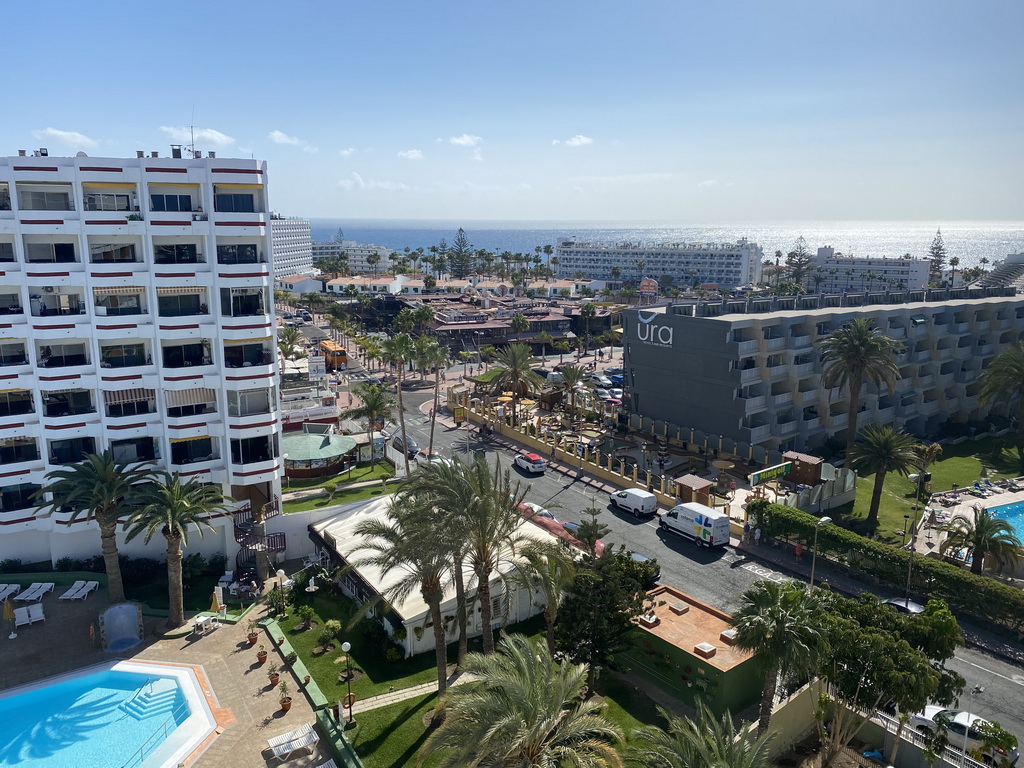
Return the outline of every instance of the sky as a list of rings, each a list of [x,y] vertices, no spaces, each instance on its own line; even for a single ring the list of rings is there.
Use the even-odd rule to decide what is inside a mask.
[[[136,150],[169,152],[169,144],[186,142],[194,125],[196,149],[268,161],[271,207],[287,216],[367,219],[706,222],[817,220],[1024,220],[1024,3],[1014,0],[780,0],[748,2],[522,0],[516,3],[389,0],[275,3],[262,0],[172,3],[50,2],[45,7],[17,0],[4,8],[4,49],[8,66],[0,103],[0,153],[47,147],[50,153],[132,158]]]

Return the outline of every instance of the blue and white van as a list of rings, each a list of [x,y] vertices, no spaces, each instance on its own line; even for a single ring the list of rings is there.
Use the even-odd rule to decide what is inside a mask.
[[[728,515],[696,502],[691,502],[679,505],[661,515],[659,522],[659,529],[672,532],[695,541],[698,546],[710,547],[727,545],[730,540],[730,520]]]

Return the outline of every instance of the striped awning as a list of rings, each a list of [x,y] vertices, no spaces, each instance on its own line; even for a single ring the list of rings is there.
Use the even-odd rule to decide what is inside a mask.
[[[99,181],[87,181],[82,182],[82,186],[88,188],[105,188],[134,189],[137,185],[131,182]]]
[[[135,389],[117,390],[109,391],[104,389],[103,393],[104,403],[107,405],[115,405],[144,400],[154,399],[155,395],[154,390],[142,388],[133,388]]]
[[[67,388],[51,390],[46,389],[42,389],[41,393],[44,397],[59,394],[64,394],[88,391],[81,387],[76,387],[74,388]]]
[[[271,341],[272,337],[262,337],[254,339],[224,339],[224,345],[253,344],[259,344],[267,341]]]
[[[158,295],[178,295],[198,293],[206,290],[206,286],[173,286],[169,287],[157,287],[156,291]]]
[[[19,388],[0,389],[0,394],[5,394],[17,392],[25,392],[27,393],[31,391],[23,386]]]
[[[200,440],[209,440],[211,436],[205,435],[201,435],[203,436],[191,437],[172,438],[168,441],[173,444],[178,443]]]
[[[93,294],[137,294],[145,292],[145,288],[141,286],[122,286],[100,287],[93,287]]]
[[[206,388],[192,388],[194,389],[174,390],[169,390],[165,391],[168,407],[182,407],[190,405],[196,405],[216,402],[216,394],[215,390]]]

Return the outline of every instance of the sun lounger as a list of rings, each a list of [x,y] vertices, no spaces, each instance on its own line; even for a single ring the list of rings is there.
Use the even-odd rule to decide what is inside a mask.
[[[317,767],[319,768],[338,768],[334,760],[331,759],[326,762]]]
[[[268,747],[274,748],[303,737],[313,732],[313,723],[307,723],[302,726],[294,730],[276,737],[268,739]]]
[[[308,749],[311,755],[315,746],[319,740],[319,735],[314,730],[298,738],[272,748],[274,757],[284,760],[290,759],[294,753],[304,749]]]
[[[0,602],[13,597],[20,592],[20,585],[14,584],[0,584]]]
[[[14,609],[15,621],[15,627],[17,627],[31,623],[31,619],[29,615],[28,607],[20,607]]]
[[[30,602],[40,599],[45,585],[42,583],[33,583],[24,591],[15,597],[15,600],[21,602]]]
[[[45,617],[42,604],[39,602],[27,607],[29,618],[31,623],[35,623],[37,621],[45,621]]]
[[[58,599],[65,600],[75,599],[75,594],[85,586],[86,582],[85,580],[78,580],[67,590]]]
[[[99,581],[88,581],[83,584],[83,586],[73,594],[66,594],[62,596],[62,599],[85,600],[90,593],[98,589],[99,585]]]

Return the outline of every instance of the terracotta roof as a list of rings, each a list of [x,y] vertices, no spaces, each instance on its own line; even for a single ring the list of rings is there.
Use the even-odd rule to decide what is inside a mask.
[[[673,480],[677,484],[695,490],[702,490],[713,485],[712,481],[693,474],[688,474]]]

